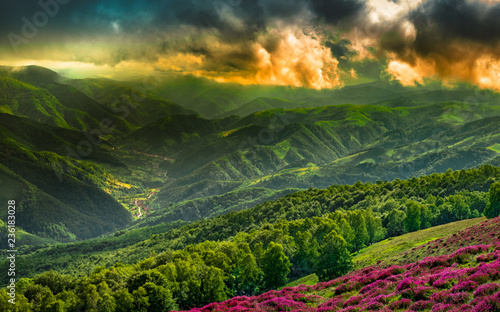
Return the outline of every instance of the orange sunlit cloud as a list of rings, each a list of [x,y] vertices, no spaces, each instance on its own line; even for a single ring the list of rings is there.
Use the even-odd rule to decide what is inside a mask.
[[[339,74],[338,63],[327,47],[323,46],[318,36],[306,35],[298,29],[288,28],[283,30],[273,29],[266,34],[262,34],[260,39],[249,47],[244,53],[248,54],[248,60],[239,64],[240,69],[235,69],[223,64],[218,66],[224,70],[213,70],[210,61],[198,56],[186,54],[177,54],[173,56],[160,58],[156,65],[160,69],[167,71],[173,70],[213,79],[222,82],[234,82],[242,84],[254,84],[285,85],[318,89],[338,87],[342,85]],[[242,53],[241,48],[225,44],[214,40],[209,48],[217,53],[217,60],[224,59],[224,55],[231,55],[237,53]],[[266,49],[265,44],[270,37],[278,43],[271,49]]]
[[[403,86],[413,86],[417,83],[424,84],[424,80],[429,78],[432,79],[440,78],[446,84],[451,85],[455,82],[460,81],[466,81],[485,89],[491,89],[500,92],[500,60],[495,56],[486,54],[470,55],[465,55],[459,59],[447,62],[443,61],[439,62],[417,58],[416,62],[412,65],[404,61],[395,59],[389,62],[387,72],[394,80],[398,80]]]

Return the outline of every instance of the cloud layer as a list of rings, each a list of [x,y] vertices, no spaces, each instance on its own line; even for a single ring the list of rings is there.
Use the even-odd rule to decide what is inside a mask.
[[[492,0],[251,0],[128,0],[99,1],[95,0],[42,0],[29,6],[20,1],[1,2],[0,7],[0,57],[7,62],[45,62],[67,64],[81,63],[99,70],[118,68],[139,73],[144,70],[173,71],[199,75],[222,81],[300,86],[315,88],[332,88],[363,79],[376,79],[381,76],[397,80],[406,85],[422,84],[428,79],[438,79],[447,82],[466,81],[484,88],[500,89],[500,3]]]

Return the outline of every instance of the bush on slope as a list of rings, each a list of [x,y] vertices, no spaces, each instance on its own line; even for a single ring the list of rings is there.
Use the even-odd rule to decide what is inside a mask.
[[[472,246],[460,249],[452,254],[426,258],[421,261],[401,266],[392,266],[383,269],[373,266],[362,269],[328,282],[320,283],[314,286],[301,285],[296,287],[287,287],[279,291],[271,291],[255,297],[236,297],[221,303],[213,303],[204,307],[189,310],[193,312],[255,311],[422,311],[500,311],[500,243],[495,244]]]

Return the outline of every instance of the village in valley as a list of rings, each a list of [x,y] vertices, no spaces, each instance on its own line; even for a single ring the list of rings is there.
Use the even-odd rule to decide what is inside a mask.
[[[136,219],[144,217],[150,214],[152,210],[150,204],[154,198],[154,195],[158,193],[160,189],[148,189],[146,193],[142,194],[134,194],[133,196],[129,196],[121,198],[122,203],[132,214]]]

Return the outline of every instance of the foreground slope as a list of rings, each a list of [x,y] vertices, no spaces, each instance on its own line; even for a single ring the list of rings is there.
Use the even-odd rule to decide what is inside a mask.
[[[314,286],[287,287],[279,291],[271,291],[255,297],[237,297],[221,303],[213,303],[205,307],[189,310],[193,312],[227,311],[421,311],[500,311],[500,243],[487,245],[477,245],[460,249],[451,254],[435,257],[429,257],[417,262],[398,266],[391,266],[387,268],[369,267],[352,272],[347,275],[328,282],[320,283]]]
[[[310,190],[296,193],[276,201],[263,204],[254,208],[188,224],[159,225],[137,229],[130,233],[121,231],[104,238],[42,248],[30,247],[20,248],[15,263],[23,268],[24,288],[19,293],[19,298],[28,305],[48,309],[56,303],[63,311],[100,309],[101,305],[115,306],[118,311],[136,311],[144,308],[164,310],[188,309],[226,300],[236,295],[256,295],[285,285],[289,278],[295,279],[315,273],[323,280],[346,273],[350,270],[349,255],[383,239],[445,223],[480,216],[498,198],[496,181],[500,175],[500,168],[485,166],[477,169],[459,171],[400,181],[334,186],[326,190]],[[337,269],[329,260],[332,246],[338,248],[346,261],[340,272],[328,272],[330,267]]]

